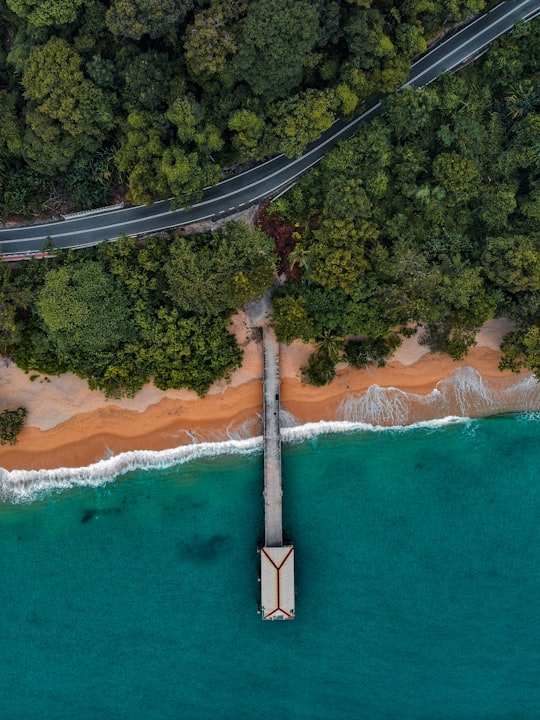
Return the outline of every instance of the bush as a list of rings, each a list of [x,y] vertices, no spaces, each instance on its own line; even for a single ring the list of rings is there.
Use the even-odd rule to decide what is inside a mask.
[[[0,445],[10,444],[15,445],[18,434],[20,433],[24,426],[25,419],[27,415],[27,411],[25,407],[20,407],[15,410],[5,410],[0,413]]]
[[[331,383],[336,374],[334,364],[328,355],[324,353],[317,352],[310,355],[307,366],[303,367],[301,371],[303,381],[311,385],[317,386],[321,386]]]
[[[375,365],[380,368],[384,367],[387,361],[392,355],[401,342],[397,335],[391,334],[387,338],[381,337],[373,338],[369,337],[363,340],[349,340],[345,345],[345,358],[350,365],[355,368],[363,368]]]

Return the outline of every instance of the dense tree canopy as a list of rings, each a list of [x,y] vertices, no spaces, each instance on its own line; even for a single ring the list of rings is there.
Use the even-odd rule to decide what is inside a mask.
[[[140,40],[144,35],[148,34],[153,39],[161,37],[174,27],[179,20],[184,18],[193,3],[189,0],[113,0],[107,12],[106,21],[108,29],[115,35],[122,36],[136,40]]]
[[[226,232],[209,236],[208,242],[201,242],[200,238],[179,238],[171,244],[169,261],[165,269],[170,288],[168,292],[172,302],[183,311],[199,315],[215,316],[233,311],[250,300],[261,296],[272,283],[274,271],[272,241],[259,231],[250,229],[242,223],[229,223]]]
[[[308,55],[317,41],[318,17],[316,8],[305,0],[260,0],[250,4],[239,38],[240,44],[233,64],[234,72],[237,78],[247,83],[256,95],[270,101],[287,96],[300,85],[304,67],[308,62]]]
[[[0,217],[39,210],[78,209],[110,202],[120,191],[136,204],[174,195],[177,204],[190,204],[200,196],[202,188],[219,180],[221,166],[261,159],[278,152],[297,155],[338,117],[359,111],[370,97],[395,89],[405,78],[412,58],[424,49],[443,24],[459,20],[483,9],[483,0],[390,3],[340,2],[333,0],[59,0],[0,0]],[[515,122],[529,122],[529,135],[534,134],[534,122],[526,118],[535,91],[518,77],[509,79],[507,105]],[[460,169],[447,158],[448,171]],[[447,156],[459,149],[440,149]],[[441,167],[441,183],[449,174]],[[523,142],[522,153],[532,152]]]
[[[331,380],[334,360],[342,358],[354,365],[383,362],[395,344],[395,331],[414,332],[418,325],[424,326],[424,340],[433,349],[447,352],[457,360],[474,344],[477,330],[488,319],[502,313],[516,322],[518,329],[505,340],[506,366],[539,369],[540,277],[540,244],[538,226],[540,215],[540,165],[537,151],[540,54],[540,24],[535,21],[499,41],[486,56],[459,74],[445,76],[424,90],[406,89],[385,99],[385,116],[359,129],[355,137],[339,145],[289,193],[275,202],[272,211],[297,228],[295,246],[288,259],[292,280],[275,293],[274,320],[279,337],[287,343],[296,337],[319,342],[318,350],[306,368],[305,377],[314,383]],[[501,82],[499,67],[505,66],[505,82]]]
[[[0,445],[11,444],[15,444],[17,439],[18,434],[22,431],[28,411],[24,407],[20,407],[14,410],[6,409],[0,412]]]
[[[6,0],[7,5],[13,12],[28,21],[29,24],[37,27],[44,26],[56,26],[73,22],[77,17],[79,8],[84,4],[85,0]]]
[[[246,301],[264,294],[274,281],[273,244],[263,233],[239,223],[230,223],[222,230],[188,239],[182,237],[150,239],[143,244],[128,238],[85,251],[59,253],[56,258],[43,263],[32,261],[15,268],[5,265],[0,286],[0,349],[11,354],[22,368],[52,374],[69,371],[88,379],[90,387],[100,389],[113,396],[134,393],[152,378],[159,389],[187,387],[203,396],[215,380],[225,376],[240,364],[242,355],[234,337],[228,330],[231,314]]]
[[[28,101],[26,119],[27,128],[23,151],[38,170],[52,174],[58,170],[65,170],[77,152],[83,149],[95,150],[113,125],[113,115],[110,102],[102,90],[85,78],[81,69],[82,58],[61,38],[53,37],[44,45],[35,47],[30,53],[22,79],[25,90],[24,94]]]

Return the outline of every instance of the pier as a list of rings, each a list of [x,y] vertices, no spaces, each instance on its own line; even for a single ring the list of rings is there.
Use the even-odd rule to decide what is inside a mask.
[[[279,347],[273,329],[268,326],[262,326],[263,354],[263,423],[264,445],[264,491],[265,513],[265,547],[278,547],[282,546],[283,537],[282,532],[282,482],[280,420],[279,416],[280,406]]]
[[[260,324],[262,332],[263,360],[263,424],[264,446],[264,480],[265,546],[260,550],[261,564],[261,612],[263,620],[289,620],[294,618],[295,609],[294,558],[294,545],[283,545],[282,510],[282,478],[281,455],[280,412],[279,346],[274,331],[266,321]]]

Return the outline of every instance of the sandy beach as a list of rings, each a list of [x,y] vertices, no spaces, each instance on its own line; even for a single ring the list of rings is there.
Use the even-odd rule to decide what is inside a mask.
[[[233,318],[233,329],[244,351],[244,364],[226,380],[217,381],[203,400],[190,391],[159,391],[150,383],[133,399],[107,400],[100,391],[89,391],[86,382],[72,375],[49,377],[27,375],[12,364],[4,363],[0,370],[1,408],[24,406],[28,409],[27,426],[20,435],[17,445],[0,447],[0,465],[8,470],[68,467],[81,467],[122,452],[134,450],[161,450],[189,443],[247,437],[260,434],[262,394],[261,387],[262,366],[260,342],[253,334],[241,312]],[[477,344],[462,361],[454,362],[447,355],[429,353],[416,336],[405,340],[386,367],[381,369],[355,370],[340,364],[336,379],[327,387],[317,388],[301,385],[299,371],[312,349],[299,341],[281,348],[281,403],[287,423],[300,423],[339,420],[363,421],[378,424],[403,424],[455,414],[473,416],[537,408],[536,383],[530,379],[530,373],[515,374],[498,371],[500,339],[511,327],[506,320],[492,320],[483,327],[477,338]]]

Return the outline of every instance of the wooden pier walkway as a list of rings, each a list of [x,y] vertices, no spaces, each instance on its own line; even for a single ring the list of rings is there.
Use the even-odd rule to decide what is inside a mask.
[[[263,418],[264,440],[264,490],[265,512],[265,547],[281,547],[283,542],[282,523],[282,483],[280,421],[279,417],[280,407],[279,348],[273,329],[267,325],[262,325],[263,349]]]

